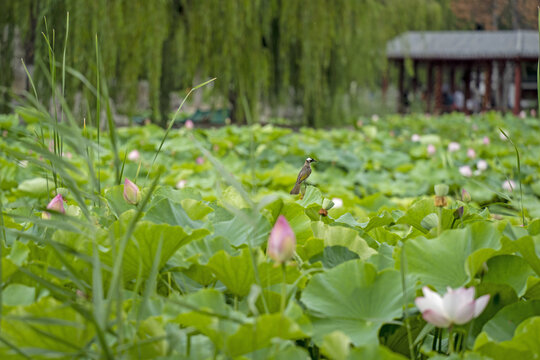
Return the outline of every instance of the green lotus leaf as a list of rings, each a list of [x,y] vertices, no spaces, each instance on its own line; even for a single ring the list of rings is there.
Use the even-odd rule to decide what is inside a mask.
[[[484,276],[483,281],[489,283],[508,284],[515,290],[518,296],[522,296],[525,292],[527,284],[528,277],[533,274],[533,271],[524,259],[518,256],[512,255],[500,255],[489,259],[486,264],[488,269]]]
[[[128,241],[123,256],[123,277],[127,281],[136,279],[140,270],[140,274],[144,279],[149,275],[161,242],[161,254],[158,260],[158,269],[162,268],[170,257],[181,247],[194,240],[200,239],[209,233],[207,229],[201,229],[193,230],[190,234],[186,233],[182,227],[178,226],[172,226],[168,224],[157,224],[147,221],[140,221],[137,224],[132,236]],[[110,230],[113,233],[114,239],[118,239],[117,245],[124,235],[126,231],[131,218],[134,215],[133,210],[123,214],[119,220],[112,224]],[[101,257],[103,262],[107,265],[112,266],[116,260],[113,256],[113,252],[109,249],[108,251],[102,251]],[[105,239],[100,242],[103,244],[108,244],[108,235],[105,235]]]
[[[434,286],[438,291],[443,292],[447,286],[454,287],[462,286],[470,281],[489,258],[495,256],[502,247],[501,240],[502,236],[492,224],[478,222],[464,229],[444,231],[441,236],[433,239],[417,238],[408,240],[403,247],[407,261],[408,273],[417,276],[422,284]]]
[[[540,300],[534,300],[532,301],[521,301],[507,306],[502,309],[490,320],[484,325],[483,330],[488,336],[491,339],[498,342],[507,341],[513,338],[516,328],[525,320],[534,316],[540,316]]]
[[[476,340],[474,350],[482,355],[486,355],[495,360],[504,360],[512,358],[531,359],[540,357],[540,343],[538,340],[540,337],[540,316],[534,316],[527,319],[520,323],[516,329],[512,339],[500,342],[491,341],[487,335],[483,332]]]
[[[350,228],[339,226],[332,226],[319,222],[313,222],[311,226],[312,226],[314,237],[319,238],[324,240],[325,247],[336,246],[342,246],[355,253],[362,259],[366,259],[376,253],[376,251],[368,246],[367,242],[358,235],[358,232]]]
[[[338,330],[346,334],[356,346],[378,342],[377,335],[382,324],[395,318],[401,316],[403,304],[401,282],[399,272],[389,269],[378,272],[374,266],[361,260],[351,260],[335,267],[324,273],[315,275],[308,284],[301,297],[301,301],[305,304],[312,317],[315,341],[319,343],[323,341],[324,336]]]
[[[95,336],[94,327],[80,314],[72,308],[50,297],[45,297],[29,306],[17,306],[7,313],[2,322],[2,337],[24,352],[46,352],[60,354],[66,353],[70,354],[82,344],[86,344]]]

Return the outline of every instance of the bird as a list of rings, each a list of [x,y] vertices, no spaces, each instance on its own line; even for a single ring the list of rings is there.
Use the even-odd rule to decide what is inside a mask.
[[[305,162],[303,166],[298,175],[295,185],[291,191],[290,194],[299,194],[302,182],[304,182],[310,175],[312,171],[311,168],[311,163],[317,161],[309,157],[305,160]]]

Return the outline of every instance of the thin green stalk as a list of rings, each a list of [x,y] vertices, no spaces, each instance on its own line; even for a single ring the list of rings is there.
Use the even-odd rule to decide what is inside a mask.
[[[501,132],[508,140],[511,143],[515,150],[517,162],[518,177],[519,181],[520,195],[520,204],[522,219],[522,225],[525,226],[525,220],[524,211],[523,200],[522,179],[521,173],[520,158],[519,151],[516,145],[508,135],[500,128],[499,129]]]
[[[442,207],[437,207],[438,218],[437,227],[437,235],[440,236],[442,231]]]
[[[173,126],[179,113],[190,94],[194,91],[216,80],[216,77],[209,80],[194,87],[190,89],[173,116],[159,146],[157,151],[153,159],[149,170],[148,171],[147,176],[145,182],[147,181],[157,158],[167,137]]]
[[[409,320],[407,296],[406,274],[407,268],[406,259],[405,257],[404,244],[401,249],[401,256],[400,269],[403,295],[404,317],[404,321],[407,333],[407,338],[409,350],[410,359],[413,360],[415,359],[412,334],[410,325]]]
[[[281,266],[283,278],[281,289],[281,296],[280,311],[283,316],[284,314],[286,303],[287,293],[286,274],[286,267],[285,263],[282,263]]]
[[[97,93],[96,98],[96,118],[97,140],[97,146],[98,144],[97,152],[97,163],[98,169],[97,167],[98,183],[98,194],[101,194],[101,187],[100,164],[100,113],[101,112],[100,105],[101,100],[100,89],[100,78],[99,55],[98,38],[96,33],[95,39],[96,57],[96,89]],[[100,205],[100,198],[98,195],[98,201]]]
[[[448,353],[449,355],[454,353],[455,349],[453,335],[454,335],[453,328],[451,325],[449,329],[448,342]]]

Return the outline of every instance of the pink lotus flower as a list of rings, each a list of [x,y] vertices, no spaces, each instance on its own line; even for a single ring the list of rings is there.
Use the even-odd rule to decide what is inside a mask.
[[[461,175],[467,177],[471,177],[472,175],[472,171],[470,167],[471,166],[466,165],[459,167],[459,171]]]
[[[188,119],[187,121],[186,119],[185,126],[187,129],[192,129],[194,128],[194,124],[192,120],[191,119]]]
[[[205,161],[203,157],[197,157],[196,162],[197,164],[202,165],[204,162]]]
[[[58,194],[49,202],[46,208],[53,211],[58,213],[65,214],[64,203],[64,202],[63,198],[61,194]],[[43,212],[42,214],[42,218],[45,219],[50,219],[52,215],[48,212]]]
[[[519,116],[522,120],[523,119],[526,117],[526,112],[523,110],[521,110],[519,114]]]
[[[450,142],[448,146],[448,151],[451,152],[455,152],[459,150],[460,150],[460,144],[456,142]]]
[[[124,187],[123,196],[126,201],[127,202],[131,204],[136,204],[138,203],[140,194],[139,189],[133,182],[126,178],[124,183]]]
[[[505,190],[509,192],[512,192],[516,187],[516,185],[514,181],[512,180],[507,180],[503,182],[502,187]]]
[[[464,324],[477,317],[483,312],[489,301],[490,296],[486,295],[482,296],[475,300],[475,288],[473,287],[467,289],[462,287],[454,290],[449,287],[447,289],[447,293],[442,297],[437,293],[425,286],[422,290],[425,297],[419,297],[415,299],[415,304],[422,313],[424,320],[440,328],[447,328],[454,324],[459,325]]]
[[[488,166],[487,160],[479,159],[476,165],[478,170],[483,171],[487,170]]]
[[[129,152],[128,156],[127,156],[130,161],[134,161],[135,162],[139,160],[140,158],[140,154],[138,150],[133,150]]]
[[[185,188],[187,184],[187,180],[183,179],[179,180],[176,184],[176,188],[179,189]]]
[[[421,138],[420,135],[416,134],[413,134],[411,138],[411,141],[414,142],[420,142]]]
[[[485,136],[483,138],[483,143],[484,145],[488,145],[490,144],[490,140],[489,137]]]
[[[429,144],[427,147],[427,153],[430,155],[434,155],[436,152],[436,148],[433,144]]]
[[[343,200],[340,198],[335,197],[331,199],[334,204],[333,208],[339,208],[343,207]]]
[[[291,258],[294,254],[296,246],[296,240],[295,235],[286,218],[282,215],[280,215],[271,231],[267,248],[267,255],[275,261],[275,262],[280,264],[285,262]]]
[[[530,112],[530,116],[532,117],[536,117],[537,113],[535,109],[531,109]]]
[[[476,158],[476,153],[474,149],[470,148],[467,151],[467,157],[472,159]]]

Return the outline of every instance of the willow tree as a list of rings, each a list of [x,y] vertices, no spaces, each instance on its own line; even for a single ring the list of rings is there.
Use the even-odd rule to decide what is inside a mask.
[[[96,0],[82,3],[76,0],[57,0],[43,1],[21,0],[8,5],[0,24],[4,32],[0,43],[2,54],[12,52],[12,31],[18,27],[25,42],[35,55],[26,62],[34,62],[36,82],[45,94],[46,76],[40,75],[47,52],[40,33],[54,29],[55,51],[60,59],[65,34],[66,12],[70,13],[70,26],[67,57],[67,64],[94,82],[97,76],[96,57],[96,34],[101,55],[101,69],[112,97],[124,112],[129,113],[137,99],[137,84],[142,79],[148,80],[150,87],[150,103],[154,121],[165,121],[169,108],[169,93],[191,86],[194,78],[216,77],[214,97],[228,100],[237,121],[244,121],[245,105],[255,116],[261,104],[272,106],[285,105],[302,107],[304,122],[316,126],[344,123],[345,101],[354,102],[353,84],[360,87],[375,86],[386,66],[384,51],[387,40],[405,30],[442,28],[448,15],[448,0],[197,0],[165,0],[155,1],[133,0]],[[84,87],[76,78],[71,78],[67,85],[67,95],[73,94]]]

